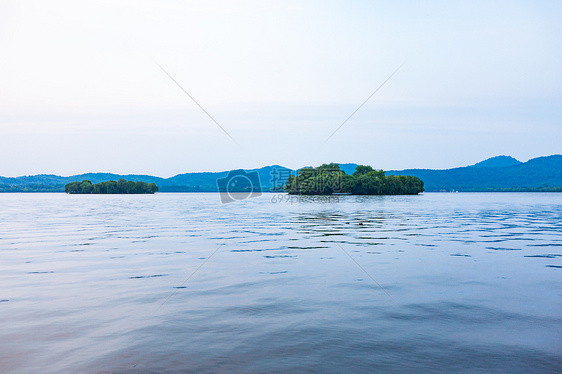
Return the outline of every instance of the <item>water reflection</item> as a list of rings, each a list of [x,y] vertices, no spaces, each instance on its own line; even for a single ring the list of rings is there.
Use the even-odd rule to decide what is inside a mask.
[[[69,196],[61,194],[0,194],[0,255],[0,316],[2,320],[0,360],[3,370],[27,372],[175,372],[412,372],[557,372],[562,368],[561,331],[562,194],[431,194],[397,197],[341,197],[337,204],[312,203],[272,204],[269,195],[225,205],[214,194],[159,194],[151,196]]]

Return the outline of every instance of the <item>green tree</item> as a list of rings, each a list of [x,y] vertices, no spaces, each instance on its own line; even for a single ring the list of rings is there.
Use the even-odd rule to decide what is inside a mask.
[[[80,183],[81,193],[86,194],[91,194],[93,191],[93,186],[92,182],[88,180],[85,180]]]
[[[416,177],[412,176],[386,176],[384,171],[374,169],[370,166],[364,165],[358,165],[355,171],[352,175],[347,175],[340,169],[338,164],[324,164],[317,168],[313,168],[309,167],[300,169],[296,177],[289,176],[284,190],[291,194],[312,195],[330,195],[337,192],[348,193],[358,195],[380,195],[387,194],[392,195],[417,194],[423,191],[423,181]]]
[[[362,165],[358,165],[356,168],[356,169],[352,175],[355,176],[361,175],[365,175],[374,170],[373,169],[371,166]]]
[[[73,194],[82,193],[82,190],[79,182],[71,182],[65,186],[65,192],[69,194]]]
[[[116,184],[116,187],[117,193],[122,194],[128,193],[127,190],[127,181],[124,179],[119,179]]]

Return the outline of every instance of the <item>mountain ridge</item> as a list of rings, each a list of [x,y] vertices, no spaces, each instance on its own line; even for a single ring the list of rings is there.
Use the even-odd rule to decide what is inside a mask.
[[[503,167],[517,165],[522,163],[522,162],[510,156],[501,155],[493,157],[487,159],[470,166],[471,167]]]
[[[387,171],[387,175],[412,175],[424,180],[426,191],[497,191],[519,189],[534,189],[544,187],[562,187],[562,154],[533,158],[524,163],[512,157],[503,155],[490,158],[469,166],[438,170],[434,169],[408,169]],[[237,169],[228,171],[183,173],[167,178],[141,174],[85,173],[64,177],[51,174],[43,174],[14,177],[0,177],[0,192],[64,192],[64,184],[87,179],[95,183],[110,180],[124,179],[158,184],[161,192],[217,192],[217,179],[226,178],[233,172],[250,173],[257,173],[262,190],[268,191],[275,187],[283,186],[288,176],[297,171],[278,165],[272,165],[254,169]],[[358,164],[344,163],[339,167],[348,174],[352,173]]]
[[[415,175],[424,181],[427,191],[447,191],[451,190],[471,192],[536,189],[542,187],[562,187],[562,155],[551,155],[534,158],[524,162],[502,167],[475,167],[475,165],[442,170],[424,169],[409,169],[386,172],[390,175]]]

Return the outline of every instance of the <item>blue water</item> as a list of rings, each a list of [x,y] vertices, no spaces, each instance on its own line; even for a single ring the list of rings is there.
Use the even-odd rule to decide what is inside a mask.
[[[0,194],[0,373],[127,373],[189,372],[200,373],[562,373],[562,194],[516,193],[428,193],[416,196],[374,197],[343,196],[329,201],[278,199],[269,194],[224,205],[217,194],[127,195]]]

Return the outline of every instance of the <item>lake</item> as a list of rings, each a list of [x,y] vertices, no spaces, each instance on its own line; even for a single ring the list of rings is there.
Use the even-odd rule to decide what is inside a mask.
[[[299,198],[273,194],[222,204],[218,194],[163,193],[148,195],[0,194],[0,372],[5,373],[127,373],[189,372],[194,373],[562,373],[562,193],[427,193],[415,196],[341,196],[328,199]]]

